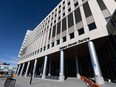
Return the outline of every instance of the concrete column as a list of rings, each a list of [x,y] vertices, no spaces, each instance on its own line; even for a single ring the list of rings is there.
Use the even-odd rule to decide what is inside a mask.
[[[37,59],[35,59],[33,71],[33,78],[34,76],[36,67],[37,61]]]
[[[76,75],[79,80],[80,78],[79,69],[77,56],[76,57],[76,67],[77,75]]]
[[[20,75],[21,77],[22,75],[22,73],[24,69],[25,64],[24,62],[21,70]]]
[[[19,65],[17,71],[17,77],[18,75],[21,65]]]
[[[60,74],[59,79],[60,81],[64,81],[64,52],[62,51],[60,51]]]
[[[91,59],[94,72],[95,76],[96,83],[100,84],[104,84],[104,80],[102,74],[101,75],[101,70],[99,64],[96,52],[94,45],[95,44],[91,41],[89,41],[88,44],[89,51]]]
[[[26,72],[24,76],[25,78],[27,76],[28,68],[29,70],[30,60],[27,65]]]
[[[44,62],[44,66],[43,70],[42,79],[45,79],[46,70],[47,64],[47,58],[49,57],[45,56]]]
[[[48,76],[51,76],[51,60],[49,63],[49,72]]]

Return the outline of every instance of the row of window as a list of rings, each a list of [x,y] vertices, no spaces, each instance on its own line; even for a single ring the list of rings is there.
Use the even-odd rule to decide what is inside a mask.
[[[88,2],[87,2],[83,4],[84,12],[85,12],[85,16],[88,17],[93,14],[91,12],[90,10],[90,6],[89,8]],[[97,0],[98,3],[101,9],[102,10],[106,9],[106,7],[102,0]],[[78,1],[75,1],[77,2],[73,5],[78,6]],[[71,8],[69,8],[68,10],[70,13],[71,9]],[[62,18],[59,16],[58,19],[59,20]],[[65,12],[64,11],[63,16],[65,16]],[[76,19],[80,18],[82,17],[78,17],[78,18],[76,16]],[[68,5],[70,5],[70,2],[68,2]],[[56,23],[56,20],[53,22]],[[61,6],[62,5],[58,6],[61,7]],[[65,9],[65,7],[62,8]],[[60,10],[59,13],[61,12]],[[65,1],[64,2],[65,4]],[[76,15],[77,15],[77,14],[76,13]],[[52,19],[53,19],[53,18],[52,17]],[[71,23],[72,23],[72,22],[71,21]],[[52,26],[52,23],[51,24]],[[70,26],[70,25],[69,24],[69,26]]]
[[[53,26],[53,30],[52,33],[51,32],[51,30],[50,28],[49,35],[49,40],[51,37],[51,35],[52,34],[52,38],[55,37],[55,33],[57,28],[57,35],[60,34],[61,30],[60,32],[61,28],[61,21],[57,23],[57,27],[56,25]],[[75,16],[75,20],[76,24],[80,22],[81,20],[82,22],[81,13],[80,15],[80,10],[78,7],[74,12]],[[83,5],[85,13],[85,16],[88,17],[92,15],[90,8],[88,4],[88,2],[84,3]],[[68,16],[68,29],[69,28],[74,25],[74,22],[73,13],[70,13]],[[66,24],[67,21],[66,16],[62,21],[62,32],[66,30],[67,29],[66,25],[67,27],[67,22]],[[88,27],[90,31],[94,29],[96,29],[96,25],[94,22],[90,24],[88,24]],[[77,30],[79,35],[81,35],[85,33],[83,26],[82,28],[78,29]],[[68,34],[70,35],[70,39],[74,38],[74,33],[70,33],[72,34]],[[63,42],[67,41],[66,40],[66,36],[62,38]],[[57,40],[57,45],[60,44],[60,40]],[[53,41],[51,46],[54,47],[54,43]],[[25,52],[22,52],[22,54],[25,54]],[[45,49],[47,47],[44,47],[44,51]],[[49,49],[49,44],[48,47]],[[40,52],[42,51],[41,49]]]
[[[46,49],[50,49],[50,44],[46,45],[48,46],[44,46],[44,47],[39,49],[34,52],[33,52],[26,56],[27,57],[28,57],[38,54],[38,53],[46,50]],[[88,25],[90,31],[96,29],[96,24],[94,22]],[[85,33],[84,28],[80,28],[82,29],[77,30],[80,36],[81,35]],[[74,32],[69,34],[70,38],[71,39],[75,38]],[[67,37],[65,36],[63,37],[62,38],[62,42],[66,42],[67,41]],[[56,41],[56,45],[59,45],[60,43],[60,39],[59,39]],[[51,44],[51,47],[54,47],[55,45],[55,43],[53,41]],[[26,51],[27,47],[23,50]],[[23,54],[24,54],[24,53],[23,52]]]
[[[54,20],[54,21],[53,20],[52,22],[53,18],[52,16],[51,18],[51,24],[49,20],[50,20],[50,14],[48,19],[47,17],[45,22],[45,19],[44,21],[41,25],[40,24],[38,28],[38,32],[35,36],[35,40],[36,39],[42,35],[43,35],[46,30],[50,28],[50,25],[52,27],[53,26],[53,22],[54,22],[54,24],[56,23],[56,18]],[[75,20],[77,24],[79,22],[82,21],[81,14],[80,13],[80,9],[78,8],[74,11],[75,16]],[[87,3],[83,5],[85,12],[85,16],[87,17],[91,15],[92,15],[89,7],[88,3]],[[74,25],[73,14],[71,13],[68,15],[68,28]],[[62,25],[65,25],[63,26],[62,27],[62,31],[66,30],[66,23],[63,23],[67,21],[66,18],[63,18],[62,23]],[[60,16],[58,17],[59,23],[56,24],[56,25],[60,26],[60,22],[61,18]],[[57,9],[56,8],[55,12],[52,12],[52,15],[53,16],[54,13],[55,15],[55,17],[58,15],[56,14],[57,12],[56,13]],[[73,4],[76,6],[78,6],[78,1],[77,1]],[[61,33],[60,32],[60,27],[58,27],[58,31],[57,29],[58,33],[57,34]],[[71,6],[70,8],[69,6],[68,11],[71,12]],[[63,12],[63,16],[65,16],[65,12]],[[70,5],[70,1],[69,0],[68,5]],[[59,10],[59,13],[61,13],[61,10]],[[61,5],[58,7],[61,8]],[[62,8],[65,9],[65,6]],[[54,27],[56,26],[54,25]],[[65,1],[64,2],[65,4]],[[42,25],[44,26],[41,26]]]
[[[72,27],[74,25],[74,19],[75,21],[76,23],[76,24],[80,22],[81,20],[82,22],[81,13],[80,15],[80,10],[78,7],[74,12],[75,16],[75,20],[74,18],[73,15],[73,13],[70,13],[68,16],[68,28]],[[92,15],[91,11],[90,10],[88,3],[86,3],[83,5],[85,12],[85,16],[88,17]],[[67,24],[66,26],[67,22],[66,24],[67,21],[65,17],[62,21],[62,32],[66,30],[66,29]],[[60,34],[61,30],[60,32],[61,29],[60,28],[61,25],[61,22],[57,23],[57,35]],[[56,29],[56,25],[54,25],[53,28],[52,37],[56,36],[55,35]],[[51,35],[51,31],[50,29],[49,36],[49,40]],[[80,36],[80,31],[82,32],[82,28],[81,30],[79,30],[79,34]],[[94,25],[95,24],[92,24],[87,27]],[[88,29],[93,30],[91,28]]]
[[[78,8],[74,11],[74,14],[75,14],[75,20],[77,24],[79,22],[82,21],[81,14],[80,14],[80,9]],[[85,15],[87,17],[91,16],[93,14],[91,13],[88,3],[85,3],[83,6],[85,11]],[[73,13],[71,13],[68,15],[68,28],[69,28],[74,25]],[[66,30],[66,18],[65,18],[62,20],[62,31]],[[54,25],[53,30],[56,30],[54,29],[56,25]],[[60,31],[60,27],[58,28],[58,31]],[[57,25],[60,26],[60,22]],[[60,32],[56,33],[59,34]],[[53,34],[54,34],[54,33]],[[53,36],[54,36],[54,35]]]
[[[55,12],[52,12],[52,15],[50,15],[48,16],[49,18],[46,18],[46,23],[45,23],[47,25],[47,30],[49,28],[50,18],[51,17],[51,22],[53,20],[53,14],[55,16],[54,21],[50,24],[52,26],[53,25],[53,22],[54,22],[54,24],[56,23],[57,9],[55,9]],[[61,8],[61,5],[59,5],[59,8],[60,10],[58,12],[60,14],[61,13],[61,9],[60,8]],[[58,16],[58,20],[60,21],[61,20],[61,16]],[[78,2],[77,2],[74,4],[75,5],[75,8],[78,5]],[[70,8],[68,8],[68,12],[71,12],[71,7]],[[63,15],[63,17],[65,17],[65,11],[63,13],[62,15]],[[68,2],[68,6],[70,6],[70,1]],[[65,6],[63,6],[63,10],[65,10]],[[41,27],[42,30],[42,27],[44,27],[44,25],[43,25],[44,23],[42,23],[43,26]],[[65,1],[63,1],[63,4],[65,4]],[[44,22],[45,22],[45,19]],[[55,14],[54,14],[55,13]],[[52,16],[52,17],[51,16]],[[40,26],[41,26],[41,25]]]

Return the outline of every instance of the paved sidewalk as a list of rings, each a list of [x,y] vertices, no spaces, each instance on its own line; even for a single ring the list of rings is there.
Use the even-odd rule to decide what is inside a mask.
[[[116,87],[116,83],[112,83],[106,82],[105,84],[100,87]]]
[[[32,84],[31,85],[29,84],[30,80],[30,77],[16,77],[15,80],[16,78],[16,83],[15,87],[87,87],[85,82],[82,81],[75,78],[69,78],[63,82],[61,82],[57,80],[45,80],[37,78],[34,78]],[[106,82],[106,84],[100,86],[103,87],[116,87],[116,83],[110,83]],[[4,87],[5,78],[0,78],[0,87]]]
[[[77,79],[70,79],[72,80],[68,79],[66,81],[62,82],[55,80],[44,80],[37,78],[33,79],[33,81],[31,85],[29,84],[30,78],[31,77],[16,77],[15,80],[16,78],[16,83],[15,87],[87,87],[85,83],[84,82]],[[4,78],[0,78],[0,87],[4,87],[4,83],[5,79]]]

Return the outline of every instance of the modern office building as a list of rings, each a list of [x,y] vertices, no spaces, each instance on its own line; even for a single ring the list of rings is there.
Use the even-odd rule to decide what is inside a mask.
[[[56,79],[62,81],[70,77],[80,78],[80,75],[85,76],[89,78],[93,78],[94,77],[96,81],[96,83],[103,84],[106,79],[116,80],[116,26],[116,11],[115,13],[116,5],[116,1],[114,0],[62,0],[43,20],[33,31],[28,30],[26,34],[22,45],[18,56],[19,58],[18,64],[17,75],[22,76],[28,76],[33,75],[33,77],[35,77],[45,79]]]

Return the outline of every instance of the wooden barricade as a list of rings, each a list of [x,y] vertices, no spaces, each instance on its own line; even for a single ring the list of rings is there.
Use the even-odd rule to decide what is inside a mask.
[[[3,74],[0,74],[0,77],[3,77]]]
[[[13,74],[13,77],[16,77],[16,74]]]
[[[101,87],[101,86],[95,83],[91,80],[84,76],[81,76],[81,80],[82,80],[87,83],[88,83],[90,87]]]

